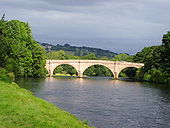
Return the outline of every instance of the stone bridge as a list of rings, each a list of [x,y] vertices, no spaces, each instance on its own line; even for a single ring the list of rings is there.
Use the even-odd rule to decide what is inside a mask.
[[[95,65],[102,65],[106,67],[112,71],[110,72],[112,72],[115,79],[118,79],[119,73],[124,69],[128,67],[142,68],[141,67],[145,65],[142,63],[136,63],[120,61],[113,61],[97,60],[47,60],[46,63],[45,69],[46,68],[50,77],[51,75],[52,77],[54,69],[60,65],[65,64],[71,65],[71,66],[75,68],[78,74],[78,77],[82,77],[83,76],[83,72],[89,67]]]

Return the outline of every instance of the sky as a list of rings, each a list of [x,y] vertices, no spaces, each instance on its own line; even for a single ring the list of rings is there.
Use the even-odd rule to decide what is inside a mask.
[[[38,41],[42,43],[59,44],[63,44],[68,43],[75,46],[82,46],[95,47],[110,50],[114,52],[121,53],[125,53],[134,54],[139,51],[146,47],[156,45],[160,45],[163,34],[170,30],[170,0],[0,0],[0,15],[6,14],[6,20],[10,20],[15,19],[23,21],[29,23],[32,29],[34,38]]]

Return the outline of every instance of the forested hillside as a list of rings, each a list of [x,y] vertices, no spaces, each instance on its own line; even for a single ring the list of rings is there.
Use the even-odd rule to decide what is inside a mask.
[[[72,46],[68,44],[62,45],[59,44],[55,45],[50,44],[46,43],[42,43],[41,45],[48,51],[55,51],[64,50],[66,52],[75,56],[83,56],[89,54],[93,54],[97,56],[95,57],[114,57],[117,53],[112,52],[108,50],[104,50],[99,48],[95,48],[82,46],[83,47]]]

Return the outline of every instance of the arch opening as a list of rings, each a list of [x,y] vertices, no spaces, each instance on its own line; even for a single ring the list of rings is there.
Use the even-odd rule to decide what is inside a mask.
[[[98,65],[94,65],[90,66],[84,70],[83,75],[85,76],[100,77],[114,77],[114,75],[112,71],[107,67],[106,66],[97,64]]]
[[[139,68],[133,67],[127,67],[123,69],[122,69],[119,74],[119,77],[127,78],[134,79],[136,75],[136,73],[138,69]]]
[[[63,64],[59,65],[55,68],[53,72],[53,76],[77,76],[78,74],[77,70],[71,65],[67,64]]]

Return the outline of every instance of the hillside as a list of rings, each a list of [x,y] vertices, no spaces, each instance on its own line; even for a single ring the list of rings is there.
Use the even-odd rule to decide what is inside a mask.
[[[91,53],[96,55],[98,57],[114,57],[114,56],[118,54],[113,52],[112,52],[108,50],[104,50],[99,48],[95,48],[82,46],[83,47],[72,46],[68,44],[61,45],[59,44],[55,45],[44,43],[40,44],[48,51],[54,51],[63,50],[67,52],[69,54],[71,54],[77,56],[83,56]]]

